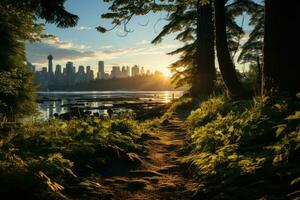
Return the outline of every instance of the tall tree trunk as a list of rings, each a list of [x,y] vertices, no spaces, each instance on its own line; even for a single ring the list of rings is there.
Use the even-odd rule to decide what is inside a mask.
[[[214,0],[215,14],[215,23],[216,45],[218,61],[221,74],[227,88],[231,96],[235,98],[241,98],[245,95],[245,91],[242,85],[237,76],[237,73],[235,69],[235,66],[231,58],[227,40],[226,24],[226,20],[225,16],[226,14],[225,5],[225,1],[223,0]]]
[[[256,87],[258,95],[261,95],[262,93],[262,68],[260,63],[260,59],[258,55],[257,58],[257,81],[256,85],[257,83],[257,89]]]
[[[298,56],[299,40],[299,31],[295,26],[300,25],[298,11],[299,6],[297,1],[290,1],[286,2],[270,0],[265,0],[265,23],[264,46],[264,56],[263,79],[263,95],[272,96],[278,93],[285,93],[291,96],[295,96],[296,92],[300,92],[300,69]],[[296,49],[291,47],[293,45]],[[290,28],[294,27],[294,29]]]
[[[200,94],[204,94],[208,95],[212,93],[214,88],[214,82],[216,79],[216,75],[214,53],[214,41],[212,13],[212,8],[211,4],[201,5],[199,0],[197,0],[197,41],[196,39],[197,45],[197,51],[196,66],[193,70],[191,92],[193,96],[197,96]]]

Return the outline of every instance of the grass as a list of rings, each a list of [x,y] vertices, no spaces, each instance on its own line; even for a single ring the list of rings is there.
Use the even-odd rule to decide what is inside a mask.
[[[44,122],[31,121],[24,124],[17,128],[1,130],[0,151],[0,193],[12,199],[47,199],[65,199],[73,195],[72,187],[85,187],[89,188],[91,184],[95,186],[95,184],[88,182],[87,178],[93,173],[98,173],[100,176],[108,167],[114,163],[119,163],[125,168],[135,168],[139,164],[139,156],[147,152],[147,147],[143,145],[144,138],[151,137],[152,132],[155,131],[155,122],[147,122],[137,124],[135,120],[124,118],[102,121],[91,118],[83,120],[74,119],[69,121],[51,120]]]

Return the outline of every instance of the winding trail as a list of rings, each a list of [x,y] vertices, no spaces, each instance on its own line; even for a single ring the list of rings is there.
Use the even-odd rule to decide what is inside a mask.
[[[136,170],[131,171],[127,174],[123,176],[116,176],[103,179],[101,184],[106,186],[110,191],[111,189],[115,197],[112,199],[125,200],[190,200],[192,195],[191,190],[195,185],[191,179],[186,178],[186,174],[184,174],[184,170],[180,168],[178,160],[181,156],[180,150],[185,144],[186,131],[185,130],[185,124],[177,116],[167,124],[164,124],[158,133],[156,139],[150,139],[146,142],[150,148],[149,153],[146,157],[142,158],[142,166]]]

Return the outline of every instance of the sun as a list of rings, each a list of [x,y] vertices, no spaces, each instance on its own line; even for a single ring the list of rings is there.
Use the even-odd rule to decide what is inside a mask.
[[[167,77],[171,77],[172,75],[171,71],[167,68],[164,68],[162,71],[163,75]]]

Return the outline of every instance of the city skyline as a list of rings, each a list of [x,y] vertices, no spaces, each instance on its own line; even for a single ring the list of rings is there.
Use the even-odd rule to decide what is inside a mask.
[[[166,37],[162,44],[156,45],[151,44],[151,40],[154,39],[158,32],[166,23],[162,21],[159,23],[155,23],[166,13],[150,13],[149,16],[138,17],[134,18],[130,25],[134,31],[124,38],[119,36],[123,34],[119,29],[103,34],[100,33],[94,28],[100,25],[111,27],[111,20],[100,19],[98,16],[108,11],[109,4],[101,2],[97,0],[91,0],[87,3],[84,1],[72,0],[68,0],[65,4],[66,9],[71,12],[78,15],[80,19],[77,26],[72,28],[62,29],[58,28],[54,25],[50,24],[46,24],[44,32],[55,36],[56,37],[43,39],[41,42],[26,43],[26,54],[27,60],[33,63],[39,69],[47,64],[44,58],[50,53],[56,58],[54,65],[67,62],[71,60],[78,65],[91,65],[93,70],[97,70],[99,58],[106,61],[106,67],[110,70],[113,66],[124,65],[133,65],[137,63],[152,71],[159,70],[164,72],[164,74],[170,74],[167,67],[172,63],[177,60],[177,56],[165,55],[182,45],[175,41],[172,35]],[[139,25],[148,21],[148,17],[152,17],[147,27]],[[39,19],[39,22],[43,23],[45,22]]]
[[[76,27],[64,29],[58,28],[53,24],[46,24],[44,32],[55,36],[56,37],[43,39],[41,42],[26,43],[26,54],[27,60],[38,66],[46,66],[47,64],[44,58],[50,53],[57,59],[53,64],[65,63],[71,59],[79,65],[91,66],[93,70],[97,70],[99,58],[106,61],[106,65],[107,69],[120,65],[133,65],[137,63],[153,71],[157,70],[161,71],[166,75],[171,76],[169,68],[170,64],[178,60],[178,55],[168,55],[166,54],[182,46],[182,44],[174,39],[176,34],[170,34],[164,38],[161,44],[155,45],[151,44],[152,41],[167,23],[165,20],[161,20],[168,14],[163,12],[154,13],[150,12],[147,16],[134,16],[128,25],[127,23],[128,28],[133,31],[129,33],[126,37],[122,37],[123,33],[121,28],[101,34],[94,28],[100,25],[108,28],[112,26],[111,21],[98,18],[102,14],[108,12],[109,3],[105,3],[97,0],[91,0],[87,3],[79,0],[68,0],[65,4],[66,9],[72,13],[77,14],[80,18]],[[247,33],[253,28],[249,23],[249,16],[245,15],[243,19],[241,17],[237,18],[238,25],[244,21],[244,27]],[[241,43],[247,40],[248,36],[246,33],[245,37],[241,38]],[[244,66],[238,64],[236,69],[242,70]],[[44,23],[43,19],[38,21]],[[217,60],[215,65],[218,66]]]
[[[34,81],[38,84],[40,89],[49,89],[49,87],[55,85],[59,85],[72,86],[77,84],[88,83],[94,80],[103,80],[125,78],[143,76],[147,76],[152,75],[150,71],[144,68],[137,65],[131,66],[113,66],[110,72],[106,72],[109,70],[105,70],[105,61],[98,61],[98,71],[92,70],[91,66],[78,65],[80,66],[76,67],[72,61],[65,62],[65,67],[59,64],[54,65],[54,58],[50,53],[47,57],[48,62],[48,67],[41,67],[41,70],[37,70],[36,66],[29,62],[27,64],[29,69],[34,75]],[[163,73],[156,70],[153,74],[161,74]]]
[[[106,65],[104,60],[100,60],[96,62],[97,66],[98,67],[94,67],[90,65],[74,65],[76,63],[72,61],[67,61],[65,62],[65,66],[66,66],[71,62],[75,68],[78,71],[80,67],[88,67],[91,69],[93,68],[98,70],[92,70],[95,72],[94,77],[94,79],[104,79],[99,76],[99,72],[102,72],[103,75],[107,74],[111,75],[112,71],[116,70],[116,67],[120,67],[121,72],[124,67],[130,68],[130,76],[132,76],[132,73],[131,69],[135,67],[141,68],[141,74],[147,74],[159,72],[168,77],[170,76],[162,71],[158,70],[152,70],[143,66],[136,64],[128,65],[124,64],[108,66]],[[28,66],[31,72],[42,72],[46,67],[47,71],[48,72],[52,72],[50,73],[55,74],[57,70],[57,67],[62,69],[60,70],[64,69],[61,64],[62,63],[55,62],[55,57],[51,54],[50,54],[46,57],[45,62],[46,64],[47,62],[47,66],[43,65],[44,66],[39,66],[29,61],[27,61]],[[139,69],[138,72],[133,72],[135,74],[139,74]]]

